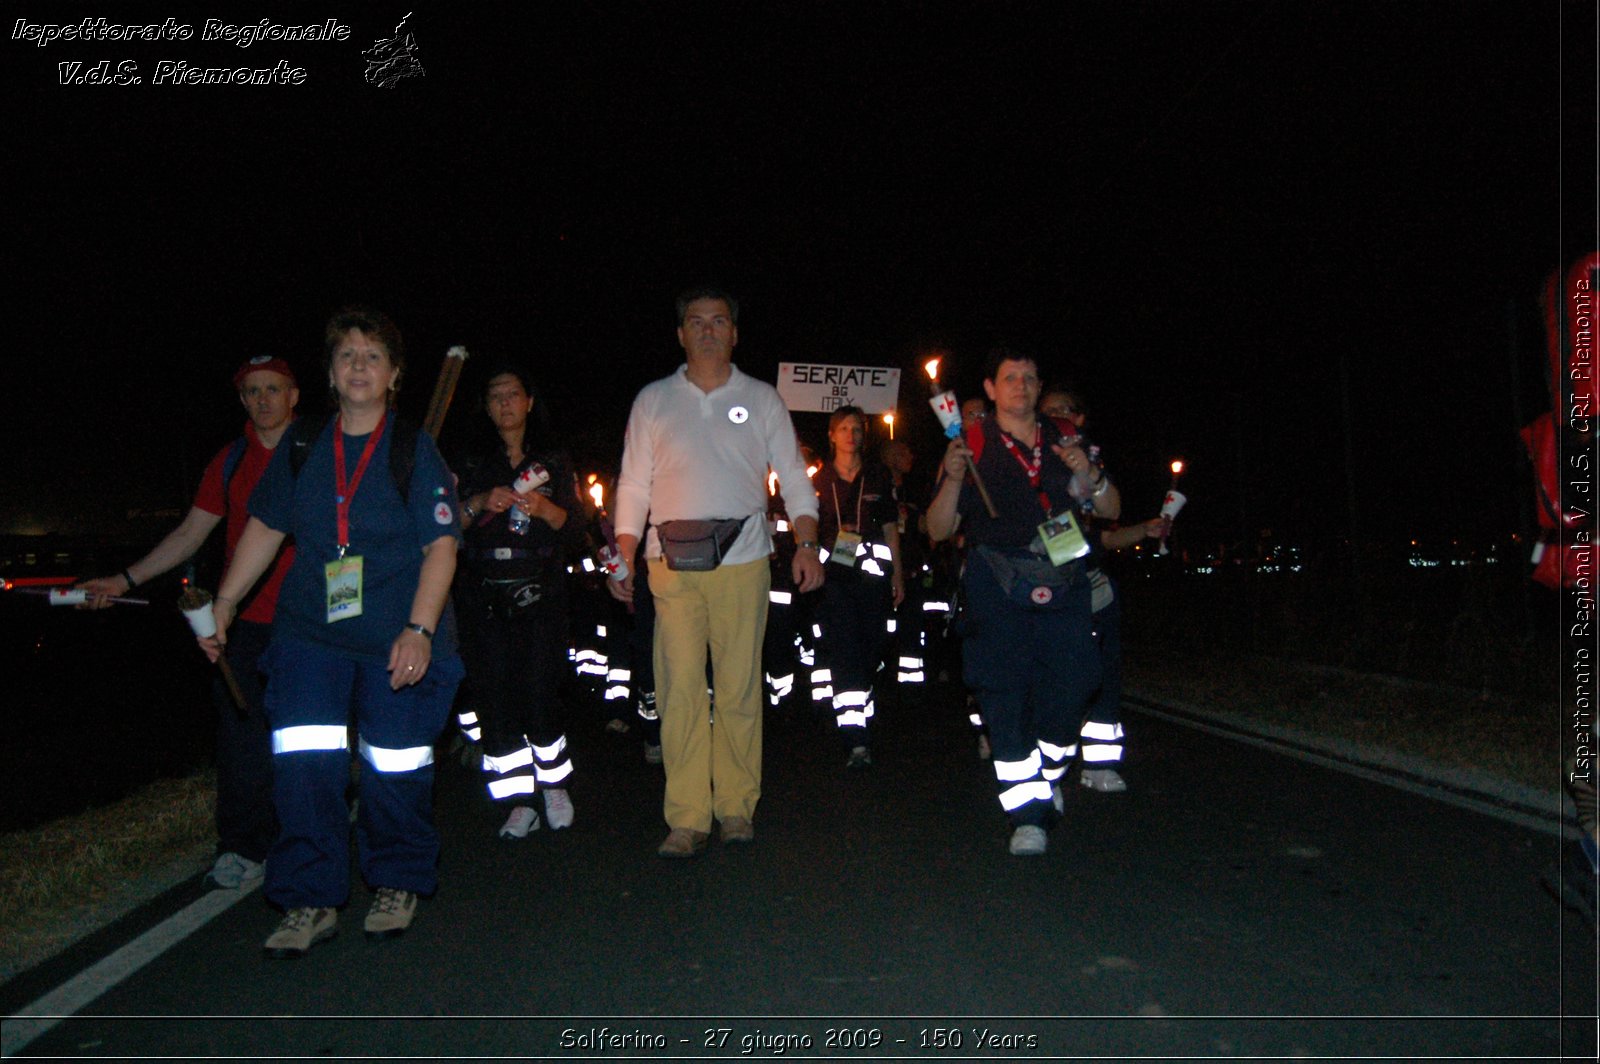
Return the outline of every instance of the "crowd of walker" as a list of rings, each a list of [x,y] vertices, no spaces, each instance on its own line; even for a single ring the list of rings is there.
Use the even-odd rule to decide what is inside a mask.
[[[835,719],[847,770],[870,770],[879,677],[924,681],[939,618],[953,617],[981,756],[991,760],[1013,855],[1041,855],[1063,808],[1062,786],[1075,758],[1086,789],[1123,791],[1117,590],[1100,567],[1104,553],[1165,532],[1161,518],[1119,528],[1120,494],[1083,432],[1086,406],[1070,389],[1044,391],[1034,355],[997,348],[984,369],[986,401],[971,401],[941,460],[931,496],[916,491],[910,446],[892,441],[870,462],[865,414],[851,406],[831,414],[826,460],[804,448],[777,389],[736,367],[738,302],[724,291],[702,287],[679,296],[675,326],[685,363],[638,393],[628,420],[607,540],[615,603],[604,694],[635,709],[647,761],[665,768],[663,858],[695,858],[716,829],[723,846],[752,845],[761,790],[763,710],[808,680],[810,701]],[[593,519],[525,367],[492,366],[481,391],[485,442],[447,465],[430,436],[396,414],[395,396],[408,371],[400,331],[384,313],[358,306],[335,313],[324,331],[328,413],[296,417],[300,384],[286,360],[268,355],[241,364],[232,381],[248,417],[242,437],[215,453],[186,518],[147,554],[117,573],[83,582],[92,609],[186,562],[225,521],[225,568],[213,602],[217,633],[199,641],[211,661],[227,658],[239,695],[217,685],[217,856],[206,881],[223,890],[258,881],[282,917],[264,945],[268,957],[295,958],[334,935],[350,893],[351,743],[360,755],[354,832],[360,875],[374,897],[363,928],[374,939],[402,934],[437,886],[439,839],[433,818],[434,753],[453,710],[482,767],[502,839],[574,823],[573,766],[558,691],[570,662],[569,560],[583,554]]]

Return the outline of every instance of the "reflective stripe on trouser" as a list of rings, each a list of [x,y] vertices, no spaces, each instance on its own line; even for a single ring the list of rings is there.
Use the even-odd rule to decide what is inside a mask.
[[[1113,766],[1121,762],[1123,748],[1122,742],[1123,732],[1121,724],[1103,724],[1090,721],[1084,724],[1080,734],[1082,739],[1082,757],[1085,767],[1101,768]]]
[[[1099,663],[1090,631],[1087,582],[1058,593],[1061,608],[1041,611],[1024,607],[1005,597],[987,564],[968,564],[963,585],[970,618],[963,651],[965,681],[973,691],[988,729],[1002,806],[1015,824],[1050,824],[1056,817],[1050,793],[1050,779],[1057,779],[1090,695],[1099,684]]]
[[[819,668],[813,672],[813,695],[820,702],[825,689],[846,746],[864,745],[868,724],[874,712],[874,680],[885,644],[886,621],[892,615],[892,593],[887,580],[854,570],[839,570],[836,565],[824,585],[819,610],[822,635],[818,648]],[[826,678],[826,688],[817,678]]]
[[[455,655],[434,659],[420,683],[392,691],[385,661],[353,661],[317,644],[285,638],[276,640],[267,655],[267,712],[274,729],[274,799],[280,817],[280,833],[267,861],[265,897],[282,908],[340,906],[349,898],[349,812],[345,796],[349,775],[349,721],[353,707],[360,755],[367,764],[361,775],[356,837],[362,877],[372,886],[389,886],[425,894],[436,890],[439,843],[432,812],[433,744],[448,722],[451,702],[464,670]]]
[[[473,710],[468,709],[460,712],[457,716],[458,727],[467,740],[474,743],[480,742],[482,737],[482,731],[477,713]]]
[[[613,664],[608,668],[603,699],[607,701],[625,700],[629,698],[631,692],[632,676],[631,669],[617,666]]]
[[[725,565],[708,572],[671,571],[660,558],[647,563],[657,613],[654,658],[666,784],[663,809],[667,825],[709,832],[713,819],[752,818],[760,797],[762,738],[761,642],[769,606],[770,566],[765,558],[749,563]],[[708,651],[712,658],[716,719],[712,726],[705,673]]]
[[[483,769],[489,776],[485,783],[492,800],[517,802],[530,796],[542,785],[552,786],[573,771],[557,719],[558,705],[554,692],[561,683],[562,669],[559,649],[567,619],[561,598],[555,597],[518,618],[501,618],[479,615],[464,618],[461,628],[469,690],[482,718]]]
[[[565,735],[561,735],[553,743],[541,745],[525,741],[523,745],[496,755],[484,753],[483,770],[491,776],[486,785],[490,797],[497,801],[514,801],[531,796],[541,787],[564,787],[566,778],[573,772],[573,765],[566,752],[567,742]]]
[[[1083,743],[1083,761],[1086,766],[1109,767],[1119,764],[1123,756],[1121,716],[1122,674],[1120,628],[1121,611],[1119,597],[1114,597],[1110,603],[1092,615],[1092,625],[1098,649],[1103,681],[1087,707],[1086,721],[1080,733]]]

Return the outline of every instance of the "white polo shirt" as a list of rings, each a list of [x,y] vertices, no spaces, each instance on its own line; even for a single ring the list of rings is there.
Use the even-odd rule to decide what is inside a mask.
[[[749,517],[737,541],[724,556],[724,563],[737,564],[766,558],[773,549],[766,521],[768,468],[777,473],[790,519],[817,516],[818,506],[800,454],[792,419],[774,387],[742,373],[735,364],[728,381],[708,394],[687,379],[687,366],[646,386],[635,399],[629,419],[617,492],[615,532],[640,536],[647,525],[670,520]],[[649,559],[661,555],[653,527],[645,544]]]

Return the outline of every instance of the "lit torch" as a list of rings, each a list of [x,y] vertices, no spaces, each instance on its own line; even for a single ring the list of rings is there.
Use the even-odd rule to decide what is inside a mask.
[[[882,419],[888,428],[890,441],[895,440],[894,432],[895,416],[892,410],[882,414]]]
[[[1167,540],[1173,521],[1186,502],[1186,496],[1177,490],[1179,478],[1186,466],[1182,459],[1174,459],[1170,465],[1172,476],[1171,483],[1164,499],[1160,514],[1163,521],[1163,528],[1158,555],[1168,555]]]
[[[952,441],[961,435],[960,404],[953,390],[941,390],[938,381],[941,358],[935,357],[925,363],[924,368],[929,378],[931,394],[930,404],[939,420],[946,436]],[[966,465],[987,511],[992,518],[998,514],[969,452],[966,458]]]

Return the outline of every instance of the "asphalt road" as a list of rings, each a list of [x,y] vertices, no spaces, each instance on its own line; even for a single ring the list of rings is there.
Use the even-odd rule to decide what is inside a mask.
[[[277,919],[256,894],[243,900],[26,1047],[26,1055],[615,1058],[811,1057],[928,1059],[1243,1056],[1593,1056],[1596,946],[1588,929],[1540,889],[1539,873],[1559,857],[1555,836],[1147,716],[1130,718],[1129,793],[1103,796],[1069,785],[1067,815],[1042,859],[1012,858],[987,763],[977,760],[955,689],[938,686],[880,708],[881,734],[871,771],[848,775],[838,741],[815,719],[769,714],[765,787],[754,846],[671,863],[653,855],[662,834],[660,769],[644,765],[636,739],[603,733],[595,720],[574,726],[576,826],[505,844],[472,772],[442,761],[438,807],[445,844],[442,888],[402,939],[373,944],[359,932],[369,895],[357,888],[336,939],[294,962],[263,960],[259,945]],[[6,1014],[130,934],[137,920],[94,938],[70,957],[0,989]]]

